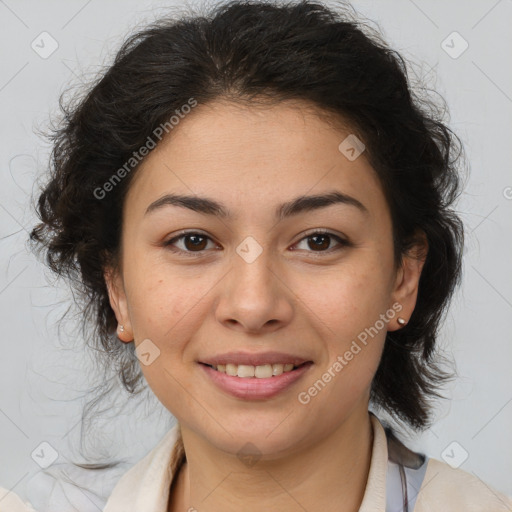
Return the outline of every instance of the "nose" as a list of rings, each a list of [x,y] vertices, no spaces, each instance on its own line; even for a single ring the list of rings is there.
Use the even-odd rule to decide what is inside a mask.
[[[238,256],[234,258],[233,266],[223,280],[220,294],[216,301],[215,314],[218,321],[228,328],[252,334],[268,333],[280,329],[291,321],[293,314],[293,293],[286,284],[286,280],[283,275],[279,275],[279,270],[271,268],[265,250],[256,260],[250,263]]]

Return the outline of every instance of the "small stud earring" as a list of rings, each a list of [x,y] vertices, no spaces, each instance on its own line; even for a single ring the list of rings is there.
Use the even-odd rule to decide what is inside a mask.
[[[407,322],[401,317],[399,317],[398,316],[397,321],[401,326],[405,326]]]
[[[122,325],[120,325],[119,330],[120,332],[124,332],[124,326]]]

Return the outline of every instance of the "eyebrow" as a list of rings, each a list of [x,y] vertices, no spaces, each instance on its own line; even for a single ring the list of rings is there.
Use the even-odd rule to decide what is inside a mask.
[[[300,196],[290,201],[284,203],[278,206],[275,211],[275,217],[280,220],[305,212],[315,210],[337,204],[342,204],[354,207],[364,214],[369,214],[368,209],[358,200],[353,197],[338,191],[332,191],[321,195]],[[224,218],[229,218],[233,216],[231,212],[223,205],[215,200],[204,197],[172,194],[167,194],[149,205],[146,210],[145,215],[155,211],[166,206],[175,206],[189,209],[196,212],[207,215],[212,215]]]

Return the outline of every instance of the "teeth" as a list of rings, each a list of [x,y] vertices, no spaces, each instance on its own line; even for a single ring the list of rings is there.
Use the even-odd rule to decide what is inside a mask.
[[[261,378],[269,378],[273,376],[278,376],[285,372],[293,371],[294,365],[292,364],[268,364],[256,366],[248,365],[236,365],[231,363],[226,365],[214,365],[213,368],[220,372],[225,373],[231,376],[237,376],[243,378],[248,378],[252,377]]]

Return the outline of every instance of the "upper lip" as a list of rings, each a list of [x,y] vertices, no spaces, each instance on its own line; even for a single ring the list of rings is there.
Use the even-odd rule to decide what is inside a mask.
[[[199,361],[200,363],[207,364],[212,366],[230,364],[241,365],[249,365],[256,366],[268,364],[277,364],[281,363],[286,364],[291,364],[297,366],[310,361],[309,359],[287,353],[271,351],[273,352],[251,353],[238,351],[221,354],[203,359]]]

